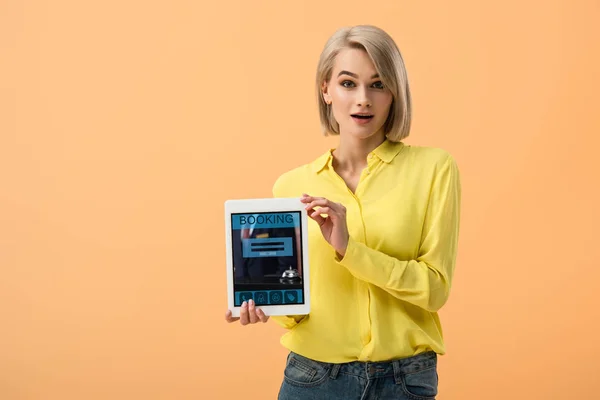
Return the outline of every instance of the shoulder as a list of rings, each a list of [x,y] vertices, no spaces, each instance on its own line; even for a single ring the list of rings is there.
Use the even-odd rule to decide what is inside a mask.
[[[401,158],[407,161],[412,166],[420,170],[428,170],[435,172],[444,169],[453,169],[458,170],[457,161],[450,152],[442,148],[425,146],[406,145]]]
[[[446,150],[442,148],[425,146],[407,145],[405,147],[405,152],[406,156],[411,158],[414,161],[425,163],[439,164],[443,164],[455,161],[453,156]]]
[[[400,157],[396,157],[397,161],[396,167],[399,171],[403,171],[414,179],[422,183],[430,182],[431,185],[435,182],[454,182],[458,184],[460,180],[460,173],[458,164],[454,156],[448,151],[442,148],[435,147],[407,145],[400,154]]]
[[[302,194],[298,193],[298,189],[305,186],[317,176],[317,172],[326,164],[330,153],[329,152],[320,156],[309,163],[296,167],[281,174],[276,180],[273,186],[273,195],[276,197],[294,197]]]
[[[278,177],[273,185],[273,195],[276,197],[294,197],[290,193],[295,183],[297,184],[298,182],[307,180],[311,171],[310,168],[310,164],[307,164],[297,167],[283,173]]]

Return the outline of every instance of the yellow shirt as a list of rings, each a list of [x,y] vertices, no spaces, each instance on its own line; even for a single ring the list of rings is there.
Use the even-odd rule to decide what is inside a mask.
[[[347,208],[347,222],[350,238],[346,252],[342,259],[337,258],[335,250],[325,241],[316,222],[308,218],[311,312],[306,316],[270,317],[288,330],[280,340],[283,346],[299,354],[322,362],[381,361],[406,357],[430,350],[445,354],[442,329],[437,312],[448,299],[455,265],[459,228],[461,188],[458,169],[455,161],[446,151],[435,148],[414,146],[386,141],[368,155],[368,166],[363,171],[354,194],[332,168],[332,149],[311,163],[285,173],[278,178],[273,187],[274,197],[300,197],[304,193],[341,203]]]

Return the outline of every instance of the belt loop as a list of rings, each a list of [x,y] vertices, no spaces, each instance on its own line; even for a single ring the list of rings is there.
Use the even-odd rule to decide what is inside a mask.
[[[338,375],[341,365],[336,363],[337,364],[332,364],[332,367],[330,373],[330,378],[332,379],[336,379]]]
[[[399,360],[395,360],[392,362],[394,374],[394,379],[396,384],[401,384],[402,382],[402,372],[400,366],[400,362]]]

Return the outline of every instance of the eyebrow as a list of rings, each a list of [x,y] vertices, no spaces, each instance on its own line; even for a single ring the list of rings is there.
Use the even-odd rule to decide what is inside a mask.
[[[355,78],[358,79],[358,75],[354,73],[344,70],[342,70],[338,75],[338,77],[345,74]],[[371,75],[371,79],[374,79],[379,77],[379,73],[378,75],[377,73],[372,76]]]

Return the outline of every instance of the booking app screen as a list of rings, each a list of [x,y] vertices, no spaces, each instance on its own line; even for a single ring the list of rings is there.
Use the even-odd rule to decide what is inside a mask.
[[[290,212],[272,212],[245,214],[232,214],[232,240],[234,283],[234,306],[239,306],[245,301],[253,299],[257,305],[304,304],[304,286],[302,270],[302,252],[300,214],[299,210]]]

